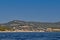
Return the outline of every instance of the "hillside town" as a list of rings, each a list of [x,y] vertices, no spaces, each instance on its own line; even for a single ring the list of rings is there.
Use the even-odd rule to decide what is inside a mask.
[[[5,24],[0,24],[0,32],[60,32],[60,25],[57,23],[56,24],[54,23],[53,25],[52,23],[39,23],[39,22],[31,22],[29,23],[29,22],[25,22],[25,21],[19,21],[19,20],[10,21],[11,22],[5,23]],[[58,25],[57,24],[58,24]],[[58,26],[59,25],[59,26]]]
[[[2,30],[0,26],[0,32],[60,32],[60,28],[48,28],[44,29],[44,28],[33,29],[32,26],[19,26],[18,30],[16,27],[11,28],[13,29],[8,28],[8,30],[6,26],[5,30],[3,27]]]

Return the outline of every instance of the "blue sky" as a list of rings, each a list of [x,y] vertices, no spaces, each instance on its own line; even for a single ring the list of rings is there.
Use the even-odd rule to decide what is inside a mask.
[[[46,22],[56,22],[60,21],[60,0],[0,0],[0,23],[3,22],[7,22],[11,20],[22,20],[29,21],[33,21]]]

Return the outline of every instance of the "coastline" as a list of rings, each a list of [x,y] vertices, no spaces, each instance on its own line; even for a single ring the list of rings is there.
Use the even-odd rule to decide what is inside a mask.
[[[8,32],[44,32],[42,31],[0,31],[0,33],[5,32],[3,33]]]

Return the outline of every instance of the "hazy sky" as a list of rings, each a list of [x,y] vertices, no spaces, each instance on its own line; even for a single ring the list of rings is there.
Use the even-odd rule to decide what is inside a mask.
[[[25,20],[28,21],[26,20],[30,21],[34,21],[47,22],[55,22],[60,21],[60,0],[0,0],[0,22],[6,22],[12,20]]]

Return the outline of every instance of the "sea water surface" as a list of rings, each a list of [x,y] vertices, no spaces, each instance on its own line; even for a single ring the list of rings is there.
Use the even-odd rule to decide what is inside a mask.
[[[60,32],[5,32],[7,33],[3,32],[5,33],[1,32],[0,33],[0,40],[60,40]]]

